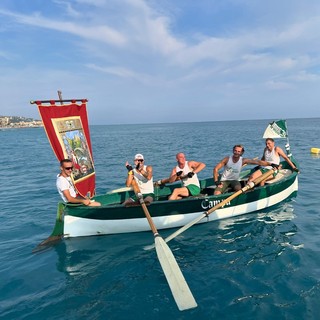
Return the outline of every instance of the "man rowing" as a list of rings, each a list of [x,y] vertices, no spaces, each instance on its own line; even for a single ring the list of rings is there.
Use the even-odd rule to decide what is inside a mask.
[[[242,168],[244,164],[266,165],[270,165],[270,163],[265,161],[246,158],[243,158],[242,156],[245,150],[243,145],[238,144],[233,147],[233,154],[224,158],[214,167],[213,172],[213,178],[216,185],[216,188],[213,195],[219,195],[225,192],[229,188],[231,188],[231,191],[239,191],[241,188],[240,177],[240,173]],[[219,170],[223,168],[224,169],[219,180]]]

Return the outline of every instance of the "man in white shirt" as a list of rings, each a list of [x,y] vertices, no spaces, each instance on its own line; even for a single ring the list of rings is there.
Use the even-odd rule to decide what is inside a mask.
[[[146,165],[144,161],[144,156],[141,154],[136,154],[134,158],[134,168],[130,165],[128,161],[126,163],[126,167],[128,171],[128,175],[126,181],[126,186],[128,187],[132,186],[133,179],[136,181],[143,196],[144,200],[146,204],[150,204],[154,199],[153,173],[153,169],[151,165]],[[139,203],[139,201],[135,195],[124,202],[124,206],[126,206]]]
[[[214,194],[217,195],[224,193],[229,187],[234,191],[237,191],[241,189],[241,184],[239,180],[241,170],[243,165],[247,164],[264,165],[270,165],[270,163],[265,161],[245,158],[241,158],[244,152],[244,147],[241,145],[235,145],[233,148],[233,155],[223,158],[215,167],[213,171],[213,175],[214,181],[217,187],[216,188]],[[222,168],[225,168],[219,181],[219,175],[218,171]]]
[[[101,206],[100,203],[90,199],[77,196],[77,193],[72,180],[71,177],[73,166],[73,162],[69,159],[64,159],[60,161],[60,167],[61,173],[57,175],[56,185],[59,193],[61,197],[64,202],[75,203],[83,204],[87,206]]]
[[[169,180],[170,183],[176,181],[177,179],[181,180],[182,186],[174,189],[168,200],[178,200],[187,197],[192,196],[196,196],[200,194],[200,183],[196,173],[198,173],[205,168],[206,165],[204,163],[191,160],[192,161],[187,161],[184,153],[180,152],[176,154],[177,165],[172,169]]]

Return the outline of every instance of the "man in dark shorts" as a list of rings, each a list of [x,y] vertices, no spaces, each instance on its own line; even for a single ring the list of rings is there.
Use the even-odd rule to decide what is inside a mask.
[[[244,152],[244,147],[241,145],[235,145],[233,148],[233,155],[223,158],[215,167],[213,171],[213,176],[216,186],[217,186],[214,192],[214,195],[218,195],[223,193],[230,187],[232,191],[237,191],[241,189],[241,184],[239,180],[240,178],[240,173],[243,165],[247,164],[262,165],[269,165],[269,162],[264,161],[245,158],[241,158]],[[219,175],[219,169],[225,168],[221,176],[220,180],[218,179]]]

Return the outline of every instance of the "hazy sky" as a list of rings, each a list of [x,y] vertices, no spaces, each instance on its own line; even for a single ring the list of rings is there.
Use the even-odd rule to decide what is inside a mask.
[[[267,1],[237,0],[58,0],[0,0],[0,92],[1,96],[0,115],[19,115],[39,118],[37,107],[29,104],[30,100],[58,99],[57,90],[61,90],[64,99],[77,98],[88,98],[89,118],[91,124],[143,123],[166,122],[205,121],[247,119],[267,119],[320,117],[320,0],[271,0]]]

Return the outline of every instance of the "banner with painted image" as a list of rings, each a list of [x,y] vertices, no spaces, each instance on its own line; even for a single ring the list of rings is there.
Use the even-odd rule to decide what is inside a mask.
[[[80,104],[73,102],[69,104],[60,105],[56,105],[54,101],[47,105],[41,102],[37,102],[38,107],[49,141],[56,156],[59,161],[65,158],[69,158],[73,163],[73,170],[72,177],[75,186],[79,194],[83,196],[89,195],[91,198],[95,193],[95,173],[88,122],[86,107],[86,100],[82,100]]]

